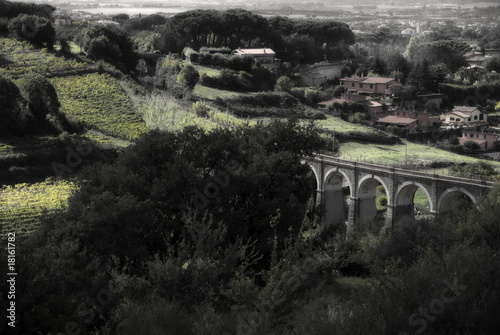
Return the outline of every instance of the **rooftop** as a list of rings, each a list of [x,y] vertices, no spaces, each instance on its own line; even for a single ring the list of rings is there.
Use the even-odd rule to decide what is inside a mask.
[[[451,113],[457,116],[461,117],[465,119],[465,118],[469,118],[470,116],[471,115],[466,113],[460,112],[454,111],[456,112],[453,112]]]
[[[396,80],[395,78],[375,77],[347,77],[339,79],[342,81],[359,82],[371,84],[375,84],[380,83],[385,84]]]
[[[242,49],[240,48],[233,51],[233,54],[239,54],[258,55],[276,55],[276,54],[272,49],[268,48],[247,49]]]
[[[459,112],[467,114],[467,117],[471,115],[470,114],[478,109],[477,107],[461,106],[455,106],[451,113],[454,113]]]
[[[400,117],[399,117],[391,115],[380,119],[376,122],[388,123],[393,124],[404,124],[408,125],[417,121],[416,119]]]

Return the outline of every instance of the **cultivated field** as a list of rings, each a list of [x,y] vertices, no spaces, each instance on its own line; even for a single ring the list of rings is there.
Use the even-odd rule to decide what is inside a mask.
[[[43,213],[49,213],[66,208],[68,198],[75,186],[72,182],[66,181],[56,181],[52,178],[44,182],[32,184],[23,183],[13,186],[3,186],[0,190],[0,219],[1,235],[5,235],[9,232],[15,231],[19,233],[28,233],[34,230],[38,226],[40,217]]]

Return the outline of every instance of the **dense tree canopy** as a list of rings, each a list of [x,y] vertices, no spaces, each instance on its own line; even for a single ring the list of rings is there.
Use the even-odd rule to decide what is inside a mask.
[[[423,39],[412,37],[405,54],[410,60],[415,61],[423,60],[425,58],[429,59],[434,64],[444,63],[451,72],[454,72],[461,67],[466,65],[465,57],[464,56],[466,52],[470,50],[470,46],[464,42],[456,40],[435,40]]]
[[[50,20],[44,17],[36,15],[22,14],[10,20],[8,26],[9,32],[16,35],[20,38],[25,39],[39,46],[45,45],[51,49],[55,41],[55,30]]]
[[[37,4],[29,2],[15,2],[4,0],[0,0],[0,17],[14,18],[22,14],[33,15],[43,17],[48,19],[52,19],[52,15],[56,8],[48,4]]]
[[[107,59],[121,62],[131,69],[135,68],[137,62],[136,60],[136,56],[133,50],[133,43],[130,38],[124,30],[115,26],[103,25],[93,25],[84,30],[78,37],[77,41],[82,48],[91,58],[98,59]]]
[[[34,329],[42,332],[63,331],[66,324],[74,319],[83,330],[103,326],[103,320],[109,321],[115,305],[100,306],[99,317],[88,319],[82,312],[80,301],[87,305],[83,297],[92,296],[108,284],[110,271],[117,271],[157,282],[161,296],[184,300],[189,307],[202,303],[228,303],[225,295],[238,296],[230,291],[229,282],[270,267],[271,252],[281,252],[288,237],[301,229],[310,197],[314,195],[315,185],[309,167],[301,163],[304,155],[309,155],[321,145],[315,126],[291,122],[245,127],[234,131],[223,129],[208,132],[192,126],[179,133],[153,132],[139,139],[135,145],[124,150],[114,165],[93,165],[85,170],[78,184],[78,191],[70,201],[68,211],[47,219],[46,226],[27,243],[32,249],[23,277],[23,294],[19,301],[19,312],[36,304],[38,310],[18,323],[29,333]],[[171,266],[179,271],[178,276],[167,268]]]
[[[166,24],[161,28],[162,36],[161,48],[163,52],[180,52],[186,45],[197,50],[203,47],[228,47],[232,49],[240,47],[272,47],[279,53],[279,57],[284,58],[298,53],[303,56],[294,60],[312,62],[324,59],[325,53],[329,59],[339,59],[344,57],[345,45],[351,44],[355,38],[347,24],[331,20],[297,20],[281,17],[273,17],[268,19],[260,15],[241,9],[230,9],[225,11],[207,10],[194,10],[180,13],[167,20]]]

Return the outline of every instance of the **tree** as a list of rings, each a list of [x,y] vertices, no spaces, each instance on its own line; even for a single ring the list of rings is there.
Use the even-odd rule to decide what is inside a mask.
[[[33,43],[38,46],[46,45],[48,48],[52,48],[55,41],[56,32],[49,19],[35,15],[22,14],[10,20],[8,26],[9,32],[23,39],[25,39]]]
[[[56,115],[59,110],[60,105],[56,91],[50,82],[44,77],[38,74],[29,74],[20,79],[18,85],[23,96],[27,101],[29,110],[34,117],[38,120],[44,120],[47,114]]]
[[[123,25],[126,21],[130,19],[129,15],[125,14],[118,14],[112,17],[113,22],[114,21],[120,23],[120,25]]]
[[[56,9],[55,7],[47,4],[37,4],[30,2],[15,2],[3,0],[0,0],[0,16],[5,18],[10,19],[14,18],[22,14],[30,15],[34,15],[45,18],[51,21],[53,20],[52,14]]]
[[[26,106],[26,101],[21,94],[19,89],[12,80],[0,74],[0,90],[3,94],[0,94],[0,136],[15,134],[20,134],[23,130],[30,117],[28,110]]]
[[[313,123],[305,125],[293,119],[287,122],[273,122],[267,125],[246,126],[235,130],[217,129],[209,131],[190,126],[177,133],[150,132],[122,152],[116,162],[109,164],[96,164],[84,169],[78,179],[78,188],[67,210],[45,218],[40,229],[25,245],[22,263],[24,269],[23,286],[25,290],[16,305],[21,313],[37,306],[25,323],[19,324],[20,333],[31,334],[39,330],[45,333],[62,331],[69,321],[79,324],[82,333],[114,324],[112,314],[120,303],[124,308],[129,300],[144,296],[140,292],[154,290],[156,296],[173,301],[183,308],[206,304],[228,311],[239,293],[230,293],[243,278],[247,289],[255,285],[256,273],[269,268],[272,250],[281,255],[291,234],[298,235],[316,187],[310,168],[301,162],[323,144]],[[101,317],[89,317],[91,312]]]
[[[145,60],[144,59],[140,59],[136,67],[136,69],[140,72],[141,76],[142,77],[144,73],[147,73],[147,65]]]
[[[200,75],[198,71],[191,65],[187,63],[181,70],[177,78],[177,81],[192,90],[196,85],[200,79]]]
[[[376,57],[374,61],[374,63],[371,69],[377,74],[381,76],[383,76],[387,71],[387,67],[385,63],[380,57]]]
[[[98,36],[98,37],[91,39],[86,46],[86,51],[88,56],[93,59],[114,60],[119,60],[121,57],[121,52],[119,46],[111,41],[107,36]]]
[[[491,58],[486,62],[485,67],[488,71],[494,71],[498,73],[500,73],[500,58],[499,56],[495,56]]]
[[[346,86],[344,85],[340,85],[336,86],[333,92],[333,96],[336,98],[340,98],[342,94],[346,92]]]
[[[274,91],[279,92],[290,92],[290,91],[292,87],[292,83],[289,77],[285,76],[281,76],[277,81],[275,86]]]
[[[84,30],[77,39],[79,45],[92,59],[105,59],[122,62],[128,69],[134,69],[137,63],[137,56],[133,49],[133,43],[130,38],[124,30],[115,26],[97,25],[93,25]]]

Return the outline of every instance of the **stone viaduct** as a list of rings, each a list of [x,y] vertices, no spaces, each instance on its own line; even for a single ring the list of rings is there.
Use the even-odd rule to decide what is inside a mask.
[[[349,231],[355,223],[376,214],[376,188],[380,183],[386,191],[388,201],[387,206],[385,228],[390,228],[396,225],[415,221],[413,200],[416,191],[419,187],[427,196],[431,213],[434,217],[451,212],[456,208],[461,199],[466,195],[474,204],[484,195],[488,193],[494,182],[446,176],[410,170],[345,160],[321,154],[316,154],[313,159],[308,161],[314,173],[317,183],[317,205],[324,206],[325,212],[323,219],[326,225],[346,223]],[[348,186],[349,193],[344,193]]]

